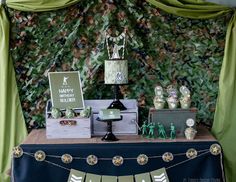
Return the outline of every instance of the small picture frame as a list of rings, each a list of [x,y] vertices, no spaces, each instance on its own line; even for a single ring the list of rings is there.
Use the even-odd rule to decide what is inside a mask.
[[[61,110],[65,109],[69,107],[75,109],[84,109],[84,101],[80,76],[80,75],[79,71],[74,71],[70,72],[49,72],[48,74],[50,89],[52,106]]]

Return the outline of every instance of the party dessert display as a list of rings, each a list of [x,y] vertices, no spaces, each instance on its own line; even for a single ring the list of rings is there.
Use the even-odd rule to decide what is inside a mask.
[[[190,91],[187,87],[183,85],[179,87],[180,95],[177,90],[173,85],[169,85],[166,89],[164,89],[159,85],[155,87],[155,95],[153,100],[154,108],[150,108],[149,111],[149,116],[148,118],[149,124],[147,124],[150,133],[144,135],[152,136],[152,128],[154,124],[157,129],[160,123],[166,128],[172,128],[168,130],[176,131],[171,133],[171,138],[175,138],[177,136],[185,136],[186,122],[187,119],[190,119],[195,120],[196,116],[197,109],[195,108],[191,108],[191,102]],[[165,102],[169,103],[167,105],[165,109],[165,106]],[[145,128],[145,125],[141,126]],[[179,103],[180,101],[180,105],[179,107]],[[195,122],[194,125],[192,126],[195,126]]]
[[[181,94],[180,98],[178,98],[178,92],[176,88],[174,86],[170,85],[169,85],[166,90],[168,96],[166,99],[168,106],[169,109],[177,109],[179,105],[179,101],[182,109],[189,109],[191,105],[191,103],[190,90],[185,86],[181,86],[179,89],[179,90]],[[155,109],[163,109],[165,105],[165,101],[163,88],[160,86],[156,86],[155,89],[155,95],[153,101],[153,103],[155,107]]]

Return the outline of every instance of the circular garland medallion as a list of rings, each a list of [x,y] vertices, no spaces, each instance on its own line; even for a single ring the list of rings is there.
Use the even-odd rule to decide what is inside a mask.
[[[19,158],[23,155],[23,151],[21,147],[20,146],[16,146],[15,148],[14,146],[12,153],[13,151],[13,157],[15,158]]]
[[[45,152],[41,150],[39,150],[35,152],[34,156],[36,160],[40,162],[45,160],[46,156]]]
[[[173,154],[169,152],[165,152],[162,156],[163,161],[168,162],[172,161],[174,158]]]
[[[121,166],[123,164],[124,160],[122,156],[114,156],[112,160],[112,163],[116,166]]]
[[[189,159],[192,159],[196,158],[198,153],[196,149],[192,148],[188,149],[186,153],[186,157]]]
[[[140,154],[137,158],[137,163],[140,165],[144,165],[148,163],[148,159],[147,155],[143,154]]]
[[[73,161],[73,157],[69,154],[63,154],[61,157],[62,162],[66,164],[68,164],[72,162]]]
[[[219,155],[221,152],[221,146],[218,144],[212,144],[210,147],[210,151],[212,155]]]
[[[91,166],[96,165],[98,162],[98,158],[94,155],[89,155],[86,160],[87,163]]]

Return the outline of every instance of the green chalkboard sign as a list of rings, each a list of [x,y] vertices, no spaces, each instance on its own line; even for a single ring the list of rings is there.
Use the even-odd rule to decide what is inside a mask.
[[[70,107],[76,109],[83,109],[84,107],[84,102],[80,77],[80,73],[78,71],[75,71],[71,72],[50,72],[48,73],[50,88],[51,94],[52,106],[60,109],[64,109]]]

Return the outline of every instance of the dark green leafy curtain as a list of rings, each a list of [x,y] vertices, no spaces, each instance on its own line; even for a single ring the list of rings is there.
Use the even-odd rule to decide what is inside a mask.
[[[82,79],[84,93],[86,99],[113,98],[111,87],[103,84],[103,61],[108,58],[104,44],[102,34],[107,28],[115,27],[120,32],[124,30],[120,27],[128,27],[128,37],[126,57],[129,61],[129,86],[122,86],[122,94],[127,98],[135,98],[139,101],[141,121],[147,119],[148,109],[153,106],[154,85],[160,84],[165,87],[172,83],[178,87],[184,83],[192,90],[193,105],[199,109],[197,117],[199,121],[211,125],[213,120],[218,89],[218,82],[221,64],[223,58],[226,24],[228,17],[206,20],[195,20],[174,16],[152,7],[148,3],[136,1],[124,1],[120,3],[99,3],[95,1],[83,1],[76,5],[66,9],[58,11],[41,13],[27,13],[9,10],[12,22],[12,31],[11,50],[14,57],[14,63],[17,75],[18,85],[26,121],[29,127],[44,127],[45,122],[44,115],[45,105],[50,96],[49,92],[47,75],[48,71],[57,71],[80,70]],[[51,37],[50,42],[47,37]]]

